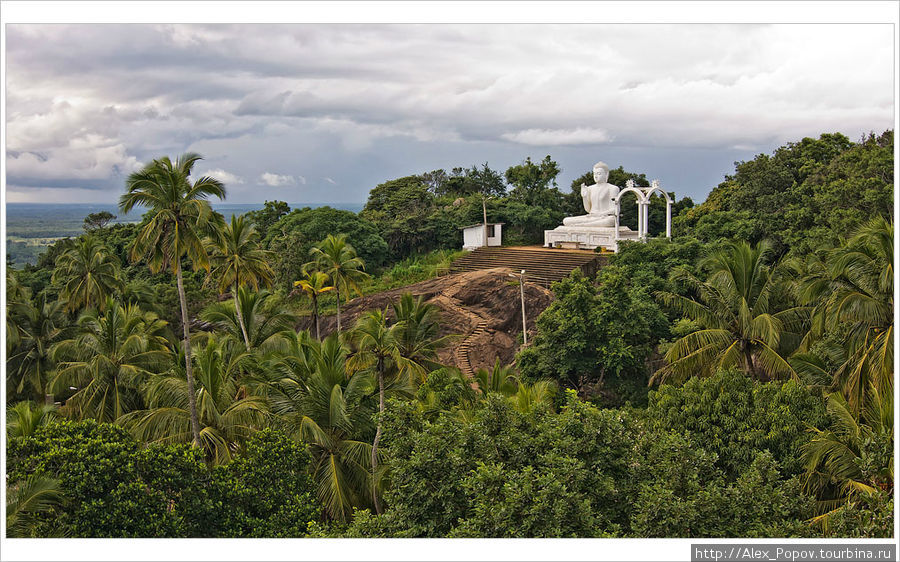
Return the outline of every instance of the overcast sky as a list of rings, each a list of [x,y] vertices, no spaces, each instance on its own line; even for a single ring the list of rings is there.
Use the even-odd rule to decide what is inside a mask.
[[[13,202],[116,202],[127,174],[156,157],[194,151],[205,157],[194,170],[221,178],[228,187],[228,202],[251,203],[276,198],[290,202],[364,203],[369,189],[386,180],[436,169],[486,163],[501,171],[526,159],[551,155],[563,169],[558,182],[564,189],[599,160],[659,179],[664,187],[699,201],[741,161],[803,137],[838,131],[856,140],[869,131],[880,132],[893,127],[893,38],[890,24],[668,25],[35,25],[7,25],[7,200]]]

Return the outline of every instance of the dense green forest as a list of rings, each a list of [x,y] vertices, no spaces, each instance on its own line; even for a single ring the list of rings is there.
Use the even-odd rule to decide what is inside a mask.
[[[127,178],[119,209],[148,208],[140,223],[118,224],[86,220],[83,234],[53,243],[33,266],[7,267],[6,459],[7,537],[891,537],[893,532],[893,130],[853,142],[839,133],[804,139],[742,163],[698,205],[686,198],[675,203],[673,238],[624,243],[592,279],[577,271],[552,287],[554,298],[513,363],[479,371],[472,380],[437,360],[438,351],[454,341],[442,335],[438,309],[408,294],[342,325],[341,309],[353,298],[437,276],[459,254],[460,228],[488,218],[504,224],[505,245],[534,244],[564,217],[582,212],[577,188],[591,173],[560,189],[559,167],[549,156],[495,172],[486,164],[403,177],[374,186],[360,214],[326,207],[293,209],[278,200],[240,216],[223,217],[209,203],[226,197],[226,186],[212,178],[189,175],[200,156],[162,157]],[[612,169],[609,182],[648,185],[643,172]],[[657,197],[650,209],[650,234],[664,231],[665,204]],[[320,335],[318,319],[336,314],[338,331]],[[636,228],[635,205],[623,205],[623,223]]]

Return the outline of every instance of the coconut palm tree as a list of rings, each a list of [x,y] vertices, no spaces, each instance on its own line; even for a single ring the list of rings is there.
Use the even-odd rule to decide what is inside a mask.
[[[396,376],[402,371],[401,365],[409,364],[400,354],[398,343],[398,336],[405,327],[399,323],[390,326],[383,310],[370,310],[360,316],[354,329],[349,335],[349,339],[356,351],[348,361],[347,367],[352,372],[371,371],[376,378],[379,394],[379,415],[371,453],[371,463],[373,474],[372,496],[376,513],[381,514],[380,499],[375,486],[378,463],[378,446],[382,433],[382,419],[385,409],[385,397],[386,379],[389,375],[395,375],[393,382],[400,382]],[[412,388],[407,393],[411,395]]]
[[[516,391],[510,398],[516,410],[523,413],[532,413],[538,406],[552,408],[557,390],[556,382],[551,380],[540,380],[529,384],[518,380]]]
[[[657,293],[658,298],[666,305],[678,311],[702,328],[675,341],[665,355],[666,365],[654,374],[652,382],[681,382],[693,375],[709,375],[719,370],[736,367],[760,380],[782,377],[797,377],[796,372],[785,358],[795,345],[808,314],[806,307],[784,307],[779,310],[776,304],[782,296],[781,284],[766,261],[772,247],[764,241],[754,248],[742,240],[710,255],[700,263],[710,273],[704,282],[682,270],[677,275],[697,297],[693,298],[668,292]]]
[[[342,292],[348,296],[353,292],[360,294],[359,282],[369,276],[364,271],[365,265],[362,259],[358,257],[352,246],[348,243],[344,234],[329,235],[321,242],[309,250],[312,261],[304,265],[304,270],[318,269],[328,275],[335,289],[337,300],[337,331],[341,332],[341,296]]]
[[[507,397],[515,395],[518,385],[518,379],[512,365],[502,366],[499,357],[495,361],[494,367],[490,370],[480,368],[476,371],[474,379],[482,395],[485,396],[490,392],[499,393]]]
[[[882,394],[892,394],[893,385],[893,224],[881,217],[876,217],[861,227],[847,243],[836,249],[811,256],[804,265],[806,275],[798,285],[798,294],[802,303],[813,307],[811,329],[801,348],[804,352],[825,333],[847,330],[838,368],[834,373],[832,384],[834,389],[840,389],[847,398],[850,410],[856,417],[865,406],[867,390],[873,385]],[[839,355],[834,349],[832,360]]]
[[[48,378],[54,366],[50,353],[51,346],[65,336],[65,315],[61,301],[49,301],[45,293],[40,293],[34,301],[13,302],[9,304],[8,330],[11,324],[19,343],[7,354],[7,400],[19,396],[41,402],[45,400]]]
[[[107,297],[119,294],[124,290],[125,285],[121,278],[119,259],[98,239],[90,235],[84,235],[76,240],[74,246],[57,258],[51,281],[62,284],[60,296],[66,303],[67,311],[72,312],[88,307],[97,307],[102,310],[107,303]]]
[[[334,286],[328,285],[329,277],[325,272],[317,271],[304,271],[304,278],[294,282],[294,287],[310,298],[312,303],[314,323],[316,339],[321,339],[320,332],[318,305],[318,297],[323,294],[335,290]]]
[[[224,332],[227,336],[240,340],[248,351],[275,346],[275,341],[282,336],[282,332],[292,326],[294,320],[293,316],[277,311],[281,301],[278,296],[267,291],[253,292],[243,286],[235,289],[235,300],[231,302],[214,303],[206,307],[200,314],[201,319],[212,324],[217,329]]]
[[[802,482],[805,490],[819,498],[820,515],[815,520],[827,526],[829,519],[846,506],[848,501],[857,496],[872,494],[879,490],[890,493],[894,484],[893,459],[893,393],[881,393],[873,383],[869,393],[869,398],[859,418],[852,412],[849,403],[839,391],[829,395],[826,406],[831,419],[831,426],[824,430],[812,429],[816,436],[803,447],[803,457],[806,467]]]
[[[414,298],[411,293],[404,293],[398,301],[392,303],[397,328],[395,334],[398,353],[404,360],[400,366],[421,383],[428,372],[441,367],[437,360],[437,351],[449,342],[450,336],[440,337],[440,315],[437,305],[424,302],[424,297]]]
[[[22,480],[10,484],[7,490],[6,513],[6,536],[10,538],[20,538],[37,537],[37,528],[40,516],[55,509],[63,504],[65,497],[61,489],[59,481],[39,474],[30,474]]]
[[[427,421],[433,421],[442,414],[453,413],[464,422],[470,422],[474,420],[475,407],[480,397],[472,387],[472,379],[461,373],[459,369],[454,367],[445,367],[429,374],[429,378],[434,378],[437,384],[419,388],[416,393],[415,407]]]
[[[102,422],[113,422],[127,412],[142,408],[141,386],[151,375],[167,368],[173,358],[163,335],[166,324],[153,313],[146,313],[133,305],[122,306],[109,297],[103,314],[90,309],[80,317],[75,336],[53,346],[52,355],[58,366],[49,388],[56,393],[73,387],[78,390],[66,402],[62,412],[78,419],[92,418]]]
[[[254,431],[263,428],[269,415],[265,398],[251,393],[243,383],[243,372],[250,368],[250,355],[240,344],[231,339],[218,340],[212,336],[207,339],[206,344],[195,351],[197,382],[196,399],[200,427],[200,442],[209,462],[216,464],[227,463]],[[179,365],[167,372],[151,378],[144,389],[147,409],[131,412],[118,420],[133,433],[138,440],[147,443],[187,443],[193,440],[185,371]]]
[[[274,253],[260,248],[256,232],[250,223],[246,222],[244,216],[236,217],[233,213],[230,224],[226,224],[221,237],[211,257],[214,268],[211,275],[216,279],[219,295],[231,290],[233,297],[239,325],[243,335],[246,348],[250,350],[251,344],[243,318],[241,307],[238,303],[238,288],[250,285],[257,292],[260,286],[271,287],[274,277],[274,273],[269,265],[274,259]]]
[[[348,350],[334,333],[320,342],[304,331],[294,335],[293,339],[285,338],[286,348],[282,356],[273,360],[263,372],[267,378],[266,395],[284,430],[294,438],[308,443],[313,460],[312,470],[317,486],[317,495],[331,520],[348,521],[354,509],[371,507],[371,445],[366,441],[372,431],[372,404],[370,398],[375,386],[370,373],[366,372],[348,376],[345,367]]]
[[[475,381],[483,398],[489,393],[498,393],[508,398],[517,410],[523,413],[529,413],[539,406],[552,407],[557,389],[556,382],[547,380],[541,380],[530,383],[523,382],[518,376],[511,365],[502,366],[498,357],[491,371],[484,369],[478,369],[475,374]]]
[[[182,261],[185,257],[197,268],[208,270],[210,266],[205,238],[218,238],[223,222],[221,216],[213,211],[207,199],[214,196],[225,200],[225,186],[214,178],[204,176],[191,183],[190,177],[194,164],[202,158],[193,152],[179,156],[174,163],[167,157],[155,160],[139,171],[131,174],[126,181],[127,192],[120,198],[119,209],[126,214],[138,205],[149,209],[131,248],[130,257],[132,261],[145,260],[153,273],[170,268],[175,274],[181,309],[186,379],[193,445],[200,446],[200,438],[191,361],[190,321],[183,283]]]
[[[31,436],[38,428],[48,424],[51,421],[57,418],[57,407],[52,404],[45,404],[41,405],[28,401],[21,401],[7,408],[6,425],[6,433],[8,439]]]
[[[126,283],[123,290],[118,296],[119,301],[124,305],[135,305],[147,312],[152,312],[161,315],[166,312],[166,308],[160,301],[157,296],[154,286],[148,280],[136,278]]]
[[[12,311],[15,305],[21,306],[21,303],[31,303],[31,292],[29,288],[21,284],[11,268],[7,268],[6,275],[6,300],[7,304],[6,317],[7,328],[6,335],[6,341],[7,357],[21,342],[21,335],[16,321],[16,317]]]

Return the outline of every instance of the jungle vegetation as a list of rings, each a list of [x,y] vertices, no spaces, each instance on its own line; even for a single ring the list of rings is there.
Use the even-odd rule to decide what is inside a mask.
[[[457,254],[460,226],[481,222],[483,204],[492,220],[506,222],[507,244],[532,243],[578,208],[577,179],[568,191],[556,185],[559,167],[549,156],[498,172],[484,165],[405,176],[373,187],[362,213],[325,208],[292,209],[280,200],[228,220],[211,209],[210,199],[225,199],[228,187],[211,178],[191,176],[198,154],[159,158],[127,178],[119,204],[122,215],[139,205],[147,210],[138,223],[108,224],[110,217],[86,216],[84,234],[52,244],[34,266],[6,269],[7,536],[31,537],[890,537],[893,531],[893,131],[852,142],[838,133],[803,139],[741,164],[701,203],[676,201],[674,238],[624,244],[593,279],[576,272],[552,287],[555,297],[511,366],[498,364],[470,379],[438,361],[438,350],[449,344],[436,307],[407,294],[350,322],[340,315],[349,299],[426,279],[440,272]],[[646,185],[646,176],[619,168],[609,180]],[[664,204],[651,206],[651,233],[661,232]],[[320,318],[336,315],[338,331],[321,333]]]

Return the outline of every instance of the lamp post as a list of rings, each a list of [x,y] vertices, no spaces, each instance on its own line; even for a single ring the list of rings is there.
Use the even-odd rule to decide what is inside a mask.
[[[520,291],[522,311],[523,333],[523,345],[527,345],[527,332],[526,313],[525,309],[524,288],[525,270],[523,269],[520,276]]]
[[[488,229],[486,211],[486,196],[482,193],[483,215],[483,246],[486,247],[488,246]]]
[[[510,277],[519,277],[520,291],[521,305],[522,313],[523,335],[523,345],[527,345],[527,329],[526,314],[524,292],[524,281],[526,272],[523,268],[519,275],[513,274],[509,274]]]

